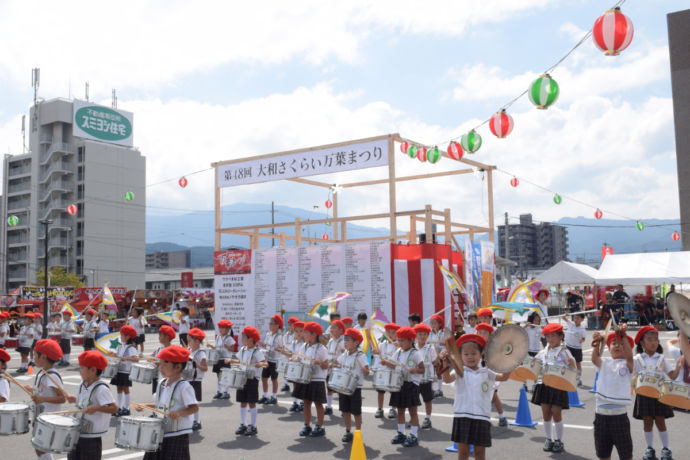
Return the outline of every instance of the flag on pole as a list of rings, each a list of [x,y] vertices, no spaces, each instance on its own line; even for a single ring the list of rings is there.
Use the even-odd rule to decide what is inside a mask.
[[[102,298],[102,304],[110,306],[111,305],[116,305],[116,303],[112,294],[109,288],[108,287],[108,282],[104,283]]]
[[[65,302],[62,307],[60,311],[62,313],[69,311],[72,315],[75,320],[79,317],[79,313],[67,302]]]
[[[107,355],[110,352],[116,352],[118,347],[120,344],[120,332],[112,332],[101,337],[95,341],[95,346],[98,350]]]
[[[307,314],[308,315],[319,319],[323,321],[330,322],[330,314],[336,312],[337,304],[342,300],[352,295],[346,292],[337,292],[333,295],[325,298],[318,302]]]
[[[181,314],[180,310],[174,310],[176,311],[161,312],[155,313],[155,317],[163,321],[172,327],[177,331],[179,327],[179,318]]]

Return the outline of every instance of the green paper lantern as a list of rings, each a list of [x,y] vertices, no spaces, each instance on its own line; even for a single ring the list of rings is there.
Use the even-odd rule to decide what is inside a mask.
[[[562,198],[559,194],[555,194],[553,198],[553,202],[558,205],[560,205],[562,202]]]
[[[539,109],[546,109],[554,103],[555,103],[559,95],[559,87],[556,81],[551,78],[549,74],[543,74],[534,81],[533,81],[528,90],[529,100]]]
[[[435,146],[427,152],[427,161],[433,164],[438,162],[441,158],[441,155],[439,149]]]
[[[8,225],[12,227],[16,226],[19,222],[19,218],[16,216],[13,215],[8,217]]]
[[[125,201],[132,201],[134,198],[134,193],[130,191],[129,191],[125,193],[124,196]]]
[[[482,138],[475,130],[471,130],[471,131],[461,136],[461,145],[464,151],[468,153],[472,154],[479,150],[482,144]]]
[[[410,145],[407,151],[407,153],[411,159],[415,159],[418,151],[419,147],[414,145]]]
[[[325,222],[326,227],[327,226],[331,226],[332,225],[330,221],[329,221]]]
[[[637,230],[642,231],[644,230],[645,226],[644,222],[640,221],[638,221],[637,220],[636,225]]]

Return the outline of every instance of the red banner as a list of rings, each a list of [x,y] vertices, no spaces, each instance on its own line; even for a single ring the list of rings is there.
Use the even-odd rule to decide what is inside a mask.
[[[614,253],[613,248],[614,247],[608,246],[602,246],[602,262],[606,256],[607,255],[611,255]]]
[[[182,272],[181,275],[181,288],[194,288],[193,272]]]
[[[214,271],[215,275],[247,274],[251,272],[251,250],[228,250],[224,251],[218,251],[214,253]]]
[[[88,287],[86,288],[75,288],[74,293],[73,302],[85,301],[88,302],[94,299],[94,298],[102,295],[102,287]],[[126,287],[109,287],[109,289],[113,295],[114,300],[119,303],[123,300],[126,294]]]

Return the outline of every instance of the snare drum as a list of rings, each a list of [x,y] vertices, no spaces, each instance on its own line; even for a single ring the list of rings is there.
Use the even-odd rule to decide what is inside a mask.
[[[63,415],[43,414],[38,416],[34,423],[33,434],[31,441],[33,447],[37,450],[42,452],[61,453],[67,453],[73,450],[76,446],[80,435],[81,421],[73,417]]]
[[[72,344],[76,346],[83,346],[84,344],[84,335],[82,334],[77,334],[72,336]]]
[[[432,363],[428,362],[430,363],[425,362],[424,365],[424,372],[422,375],[421,379],[421,383],[435,382],[436,378],[436,374],[435,369]]]
[[[298,383],[307,384],[311,382],[312,366],[298,361],[289,361],[286,372],[285,376],[288,381]]]
[[[234,367],[229,368],[222,368],[221,373],[220,380],[221,386],[237,389],[242,389],[245,385],[248,377],[248,373],[246,368]]]
[[[523,362],[521,366],[511,372],[510,378],[521,382],[525,382],[526,380],[530,380],[536,382],[541,374],[542,368],[542,361],[533,357],[527,359]]]
[[[577,389],[576,384],[577,370],[564,365],[562,365],[547,363],[543,368],[543,383],[547,386],[556,389],[569,392],[575,392]]]
[[[157,375],[158,370],[156,366],[152,364],[148,363],[133,363],[130,375],[130,379],[135,382],[147,384],[151,384],[153,381],[154,375]]]
[[[5,340],[5,348],[8,349],[13,349],[18,347],[18,340],[17,338],[13,338],[7,337]]]
[[[122,448],[147,451],[151,452],[156,451],[163,438],[163,419],[161,418],[124,416],[119,418],[119,422],[116,429],[115,442],[116,446]]]
[[[217,349],[212,349],[210,348],[206,350],[207,354],[207,361],[208,365],[212,366],[218,363],[221,358],[221,350]]]
[[[381,391],[398,392],[402,388],[403,380],[401,371],[396,369],[392,369],[388,367],[380,367],[376,372],[374,378],[374,388]]]
[[[61,335],[59,334],[51,334],[48,336],[50,340],[55,340],[53,341],[59,342],[61,338]]]
[[[183,369],[182,374],[181,376],[183,380],[186,380],[191,381],[194,377],[195,371],[194,362],[190,360],[186,364],[185,368]]]
[[[276,368],[276,369],[278,373],[283,373],[283,375],[286,371],[288,366],[288,362],[289,362],[287,358],[281,358],[277,361]]]
[[[102,371],[101,377],[104,379],[109,379],[114,377],[118,372],[119,365],[120,361],[119,359],[109,359],[107,367]]]
[[[633,377],[632,383],[636,393],[650,398],[657,399],[661,396],[662,385],[665,379],[663,374],[657,372],[641,371]]]
[[[690,385],[686,384],[683,382],[678,382],[666,380],[662,383],[661,394],[659,398],[659,402],[674,407],[686,410],[690,410]]]
[[[381,367],[381,359],[379,354],[372,354],[371,364],[370,368],[373,370],[376,370]]]
[[[336,392],[347,395],[351,395],[356,391],[358,383],[357,375],[348,369],[342,368],[333,368],[327,386]]]
[[[4,435],[23,434],[29,432],[29,426],[31,410],[27,404],[21,403],[0,403],[0,435]]]

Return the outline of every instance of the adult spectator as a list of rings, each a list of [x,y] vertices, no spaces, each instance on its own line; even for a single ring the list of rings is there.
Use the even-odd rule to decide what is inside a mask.
[[[613,299],[615,303],[619,304],[623,304],[627,303],[630,299],[630,297],[624,290],[623,285],[619,284],[616,290],[613,294]]]

